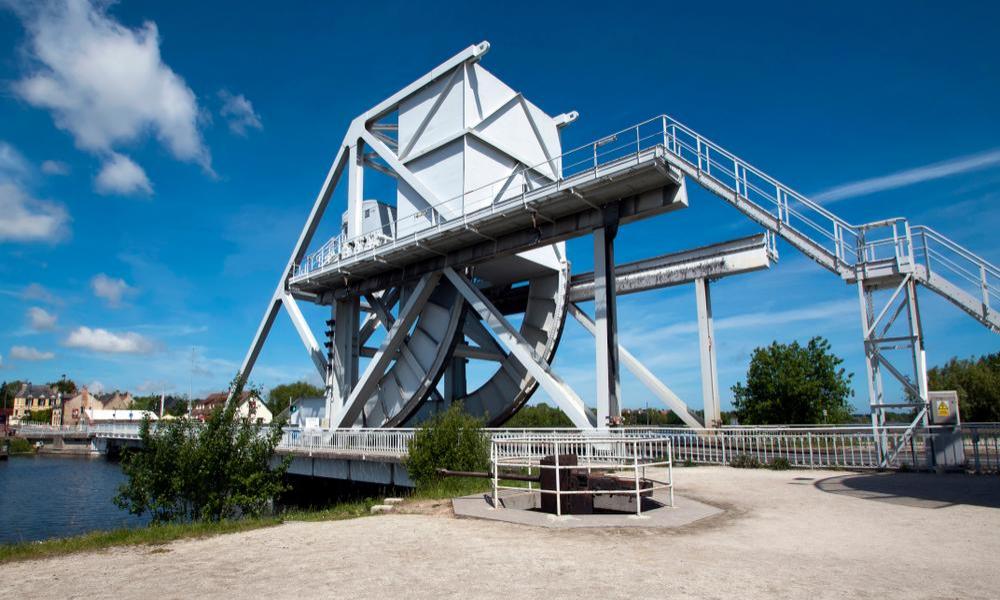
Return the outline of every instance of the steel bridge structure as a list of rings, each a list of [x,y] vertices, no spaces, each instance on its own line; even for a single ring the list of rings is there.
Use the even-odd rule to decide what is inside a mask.
[[[568,151],[561,148],[560,131],[578,117],[574,111],[551,117],[480,65],[489,43],[470,46],[352,121],[273,293],[239,372],[244,381],[250,374],[279,312],[284,308],[326,387],[317,423],[326,430],[411,427],[456,401],[494,427],[504,424],[540,386],[581,430],[615,427],[621,416],[620,370],[624,366],[692,429],[721,426],[710,282],[767,268],[777,259],[776,242],[779,238],[857,290],[876,455],[881,465],[889,465],[928,421],[927,369],[917,292],[921,287],[943,297],[991,330],[1000,333],[997,304],[1000,269],[932,229],[898,218],[853,225],[670,116],[662,115]],[[700,417],[618,341],[616,295],[692,283],[696,289],[704,417]],[[691,182],[707,190],[762,228],[762,234],[626,264],[614,264],[614,245],[624,224],[687,208]],[[551,367],[567,316],[579,321],[594,337],[597,372],[596,414]],[[337,235],[315,248],[312,241],[338,186],[346,187],[347,203]],[[566,239],[593,237],[594,272],[572,274],[565,250]],[[297,303],[308,302],[329,308],[327,339],[319,342]],[[366,199],[365,179],[388,176],[395,184],[395,198]],[[913,410],[916,418],[901,434],[886,425],[886,412],[893,409]],[[470,390],[466,374],[469,361],[481,361],[493,373],[482,385]],[[905,393],[902,399],[888,397],[884,378],[896,379]],[[593,316],[579,305],[594,300]]]

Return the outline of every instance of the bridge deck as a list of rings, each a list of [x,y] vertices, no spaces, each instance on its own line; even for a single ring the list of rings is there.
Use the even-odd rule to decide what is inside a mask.
[[[391,272],[402,278],[416,277],[428,271],[478,262],[585,234],[601,224],[598,208],[628,197],[636,201],[622,208],[621,220],[625,222],[686,206],[686,196],[674,194],[660,196],[643,194],[666,188],[678,189],[683,179],[679,171],[668,166],[663,146],[653,146],[631,156],[600,165],[535,190],[496,202],[487,207],[452,220],[440,220],[435,224],[412,234],[351,255],[331,254],[317,264],[302,264],[290,280],[290,288],[295,292],[312,294],[343,287],[345,280],[364,281],[365,288],[375,289],[388,283],[384,276]]]

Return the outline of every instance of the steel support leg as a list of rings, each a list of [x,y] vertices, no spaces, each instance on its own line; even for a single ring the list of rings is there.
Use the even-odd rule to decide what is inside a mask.
[[[595,333],[597,380],[597,427],[606,427],[619,424],[621,417],[621,406],[620,365],[618,348],[616,298],[616,284],[614,268],[614,241],[617,231],[617,220],[607,219],[605,226],[594,230],[594,273]]]
[[[463,397],[467,394],[467,385],[466,370],[468,359],[461,357],[453,357],[444,375],[444,398],[446,405],[441,410],[445,410],[456,400]]]
[[[337,387],[328,399],[328,410],[326,414],[330,428],[338,426],[331,419],[343,410],[345,402],[358,380],[359,354],[360,341],[359,337],[360,299],[354,295],[336,301],[334,308],[334,323],[333,358],[331,368]]]
[[[700,277],[695,282],[697,306],[703,404],[705,427],[712,428],[721,426],[721,408],[719,392],[716,353],[716,346],[714,333],[709,280]]]

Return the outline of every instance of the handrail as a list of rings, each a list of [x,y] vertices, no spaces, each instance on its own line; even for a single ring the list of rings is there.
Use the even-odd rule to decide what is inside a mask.
[[[911,226],[905,218],[897,217],[864,224],[850,223],[672,117],[664,114],[563,152],[558,156],[520,169],[509,175],[439,202],[415,214],[397,218],[390,223],[391,237],[375,231],[347,239],[342,232],[295,266],[292,277],[306,276],[360,252],[418,242],[421,236],[440,230],[443,224],[459,221],[467,225],[470,219],[494,212],[498,204],[558,186],[568,177],[574,177],[592,170],[595,176],[606,166],[660,147],[669,160],[680,161],[692,174],[709,179],[732,196],[727,199],[741,209],[743,204],[751,205],[775,221],[761,224],[841,275],[859,273],[864,264],[891,261],[907,273],[920,264],[928,277],[935,271],[932,259],[977,291],[961,290],[983,306],[980,319],[986,321],[1000,296],[1000,268],[927,226]],[[547,181],[536,188],[527,173],[542,175]],[[520,191],[504,185],[521,177]],[[556,180],[542,173],[543,169],[551,170]],[[474,203],[475,209],[467,212],[468,202]],[[415,219],[424,221],[409,230]],[[886,232],[883,237],[875,237],[880,229]],[[952,252],[955,258],[945,257],[943,252]],[[968,306],[970,301],[952,298]],[[947,296],[953,292],[936,289]]]

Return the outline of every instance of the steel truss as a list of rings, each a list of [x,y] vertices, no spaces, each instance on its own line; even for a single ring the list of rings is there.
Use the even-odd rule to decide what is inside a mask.
[[[873,429],[884,464],[889,464],[905,441],[887,436],[886,409],[915,410],[909,432],[928,421],[926,368],[916,284],[935,291],[996,332],[999,328],[1000,269],[930,229],[910,226],[903,218],[853,226],[670,117],[662,116],[560,155],[551,133],[576,118],[575,112],[548,118],[517,92],[489,108],[465,102],[463,128],[418,143],[457,86],[471,86],[477,62],[490,46],[486,42],[469,47],[352,121],[274,291],[239,373],[243,380],[250,374],[280,308],[284,308],[327,388],[326,413],[330,427],[397,426],[420,414],[423,404],[439,407],[463,397],[500,422],[514,413],[540,384],[579,427],[609,427],[620,417],[619,363],[637,375],[642,383],[690,425],[712,427],[721,424],[710,286],[712,279],[769,267],[777,236],[859,289]],[[705,423],[698,422],[679,398],[621,346],[617,338],[616,295],[693,282],[697,307]],[[688,179],[717,195],[767,231],[763,261],[741,240],[620,266],[614,262],[614,241],[620,225],[686,207]],[[454,198],[442,198],[419,174],[423,160],[450,144],[485,145],[514,161],[503,179]],[[550,367],[567,313],[594,335],[598,368],[597,415],[591,415],[578,396]],[[389,230],[366,231],[363,217],[365,168],[394,177],[415,212],[392,223]],[[484,264],[548,248],[548,254],[527,259],[537,278],[528,286],[479,289],[476,270]],[[347,207],[344,232],[307,257],[306,252],[339,182],[346,181]],[[542,159],[531,164],[488,130],[504,118],[521,118]],[[593,234],[595,273],[571,278],[560,244],[568,238]],[[303,300],[332,307],[325,356],[296,303]],[[475,394],[466,390],[465,365],[470,359],[496,362],[499,374]],[[421,93],[427,111],[406,139],[391,115]],[[531,309],[532,304],[554,303],[516,330],[504,315]],[[900,382],[907,395],[906,403],[887,402],[882,373]],[[390,407],[379,390],[400,389],[401,401]],[[594,299],[595,317],[588,317],[575,303]],[[386,337],[377,349],[366,344],[380,326]],[[363,373],[358,372],[361,357],[371,359]],[[907,352],[906,366],[899,365],[898,352]],[[883,306],[876,301],[883,291],[890,296]],[[478,109],[474,124],[466,115]],[[444,377],[444,394],[435,386]],[[419,220],[413,232],[401,231]]]

